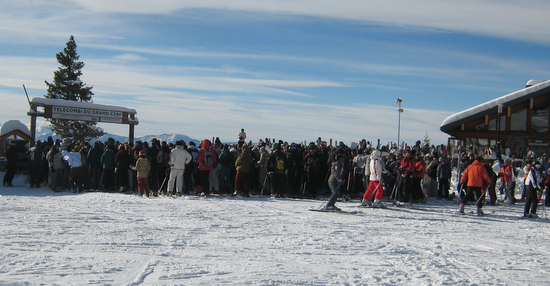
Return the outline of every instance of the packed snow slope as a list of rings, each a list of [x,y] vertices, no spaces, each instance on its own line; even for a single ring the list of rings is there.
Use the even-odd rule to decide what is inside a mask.
[[[134,195],[114,193],[54,193],[45,187],[38,189],[14,188],[0,188],[0,285],[396,285],[548,285],[550,281],[550,260],[548,256],[549,219],[521,219],[523,204],[511,205],[485,206],[486,216],[456,215],[457,204],[430,198],[427,204],[419,204],[412,208],[365,209],[357,207],[358,201],[336,203],[344,210],[361,212],[355,215],[308,211],[323,204],[322,200],[274,199],[265,197],[237,198],[222,196],[143,199]],[[539,214],[544,218],[544,211],[541,207]],[[475,210],[470,204],[466,211]]]

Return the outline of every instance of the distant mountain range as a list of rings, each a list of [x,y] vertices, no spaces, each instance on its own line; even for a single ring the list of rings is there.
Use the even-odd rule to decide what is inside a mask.
[[[187,143],[192,141],[198,144],[202,140],[193,139],[185,135],[177,134],[161,134],[159,135],[148,135],[140,137],[135,137],[133,142],[139,141],[146,142],[150,143],[152,138],[156,138],[161,141],[165,141],[169,143],[173,143],[179,140],[183,140]],[[54,135],[47,125],[42,125],[36,127],[36,139],[41,141],[46,140],[50,135],[54,141],[57,139],[62,139],[60,136]],[[107,141],[108,138],[112,138],[116,141],[123,142],[128,142],[128,136],[122,136],[106,133],[103,137],[92,140],[91,141],[99,140],[103,142]]]

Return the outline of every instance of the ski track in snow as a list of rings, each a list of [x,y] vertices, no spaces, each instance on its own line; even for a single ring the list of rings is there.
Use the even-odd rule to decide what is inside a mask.
[[[35,189],[19,188],[0,188],[1,231],[0,242],[0,285],[240,285],[529,285],[549,283],[547,248],[549,234],[548,219],[519,219],[523,209],[523,203],[510,206],[484,206],[486,212],[496,212],[484,217],[453,215],[458,206],[452,202],[431,200],[414,208],[374,209],[361,209],[361,213],[354,216],[307,211],[319,206],[322,201],[285,199],[213,197],[206,198],[192,197],[143,199],[132,195],[99,193],[53,193],[45,188]],[[338,206],[345,210],[357,210],[357,202],[338,202]],[[469,205],[467,211],[473,210],[475,206]]]

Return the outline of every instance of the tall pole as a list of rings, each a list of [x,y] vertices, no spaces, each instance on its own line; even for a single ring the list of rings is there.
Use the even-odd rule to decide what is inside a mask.
[[[401,113],[403,112],[402,105],[402,98],[398,98],[396,101],[396,104],[397,102],[399,108],[398,109],[398,132],[397,145],[398,149],[403,149],[403,146],[399,147],[401,143],[400,140],[400,129]]]
[[[502,162],[501,153],[500,139],[501,125],[501,116],[503,109],[503,105],[501,104],[499,104],[497,108],[497,115],[498,113],[497,120],[497,140],[496,144],[497,152],[497,160],[500,162]]]

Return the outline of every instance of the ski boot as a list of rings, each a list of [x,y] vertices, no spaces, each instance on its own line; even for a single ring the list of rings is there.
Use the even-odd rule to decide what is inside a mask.
[[[380,200],[376,199],[375,198],[373,205],[372,203],[372,207],[377,208],[383,208],[385,207]]]
[[[481,208],[478,207],[477,210],[477,215],[480,216],[484,215],[484,213]]]
[[[361,206],[370,206],[373,204],[369,201],[371,200],[366,199],[363,199],[361,203]]]
[[[322,209],[324,210],[329,211],[341,211],[341,209],[333,205],[331,206],[326,206]]]
[[[465,204],[463,203],[461,203],[459,207],[459,214],[464,214],[464,212]]]

